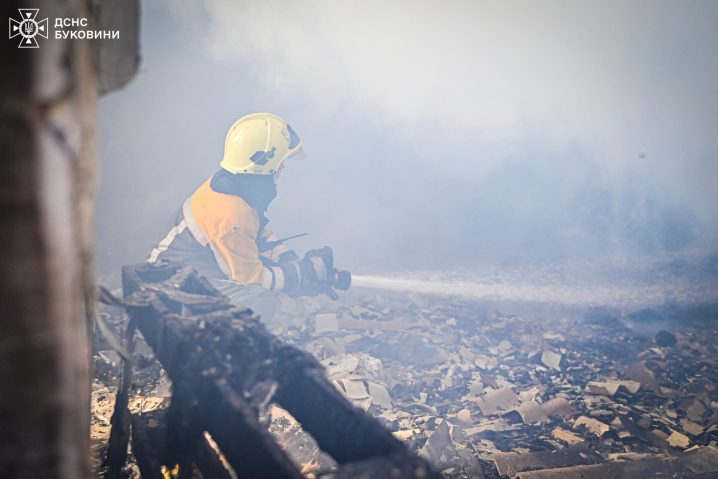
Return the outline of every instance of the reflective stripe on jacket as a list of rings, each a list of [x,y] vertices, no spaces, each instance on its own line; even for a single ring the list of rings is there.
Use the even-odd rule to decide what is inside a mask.
[[[211,179],[206,182],[189,198],[185,202],[175,218],[174,226],[163,240],[152,250],[148,262],[152,263],[163,259],[194,265],[201,274],[210,279],[228,279],[247,284],[259,284],[274,291],[280,291],[283,284],[283,275],[280,268],[272,267],[266,268],[260,259],[256,242],[260,226],[259,216],[256,210],[239,196],[215,192],[210,186]],[[273,260],[287,248],[278,247],[262,255]],[[271,231],[264,230],[261,235],[271,240],[277,240]]]

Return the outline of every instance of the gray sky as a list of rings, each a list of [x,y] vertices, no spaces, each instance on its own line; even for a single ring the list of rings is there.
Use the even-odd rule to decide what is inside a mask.
[[[364,273],[399,270],[473,268],[476,264],[608,255],[637,255],[716,246],[718,215],[718,2],[609,1],[393,2],[269,1],[260,2],[160,0],[143,2],[143,68],[137,80],[124,91],[103,99],[100,104],[102,177],[98,198],[98,268],[104,276],[126,263],[141,262],[179,204],[219,167],[225,133],[237,118],[256,111],[270,111],[286,118],[302,138],[309,158],[289,165],[280,183],[278,197],[269,209],[270,226],[282,237],[309,231],[309,236],[291,244],[301,250],[328,244],[336,249],[337,264]]]

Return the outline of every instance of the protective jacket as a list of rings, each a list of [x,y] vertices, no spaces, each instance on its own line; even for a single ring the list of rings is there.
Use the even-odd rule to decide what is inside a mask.
[[[289,250],[281,244],[260,255],[257,240],[264,237],[267,241],[277,241],[276,235],[265,228],[257,209],[240,196],[214,191],[211,177],[190,196],[184,203],[175,217],[174,225],[166,235],[151,252],[148,262],[152,263],[163,259],[192,265],[198,269],[199,273],[209,279],[228,279],[247,284],[258,284],[276,293],[284,288],[284,276],[282,269],[272,264],[277,262],[279,255]]]

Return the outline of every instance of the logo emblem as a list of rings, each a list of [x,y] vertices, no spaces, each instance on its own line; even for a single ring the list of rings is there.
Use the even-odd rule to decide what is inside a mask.
[[[276,147],[272,147],[271,151],[266,152],[264,151],[258,151],[253,154],[250,159],[255,165],[263,166],[267,164],[268,160],[273,158],[275,154]]]
[[[9,38],[11,39],[19,35],[22,37],[18,48],[39,48],[39,44],[35,38],[38,35],[46,39],[48,38],[48,19],[36,21],[39,9],[18,9],[23,20],[19,21],[9,18]]]

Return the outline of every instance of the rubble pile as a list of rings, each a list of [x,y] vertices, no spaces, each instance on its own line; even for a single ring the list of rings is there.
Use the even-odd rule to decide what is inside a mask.
[[[665,326],[670,331],[653,331],[650,324],[632,324],[619,314],[600,309],[569,317],[558,314],[528,319],[485,309],[475,302],[451,298],[382,293],[362,296],[355,294],[334,302],[318,298],[283,298],[281,309],[268,328],[283,341],[312,353],[324,365],[326,377],[354,406],[370,413],[416,454],[428,460],[447,478],[512,478],[715,477],[718,472],[718,373],[716,369],[718,334],[712,323],[696,321]],[[337,467],[287,411],[273,405],[262,419],[273,436],[307,478],[331,473]],[[133,386],[136,397],[169,395],[157,384],[167,378],[159,366],[150,367]],[[105,359],[113,355],[100,351],[96,358],[103,378],[97,387],[116,387],[118,369]],[[107,415],[95,408],[95,422],[99,431]]]
[[[430,460],[445,477],[580,477],[640,477],[640,472],[678,477],[718,471],[718,373],[716,369],[718,333],[707,323],[674,324],[675,334],[661,330],[656,335],[639,332],[651,325],[633,325],[606,309],[589,310],[582,318],[556,316],[530,320],[484,310],[475,303],[454,298],[380,294],[336,303],[311,298],[283,299],[282,308],[270,327],[282,339],[312,352],[326,368],[327,378],[356,406],[377,417],[414,452]]]

